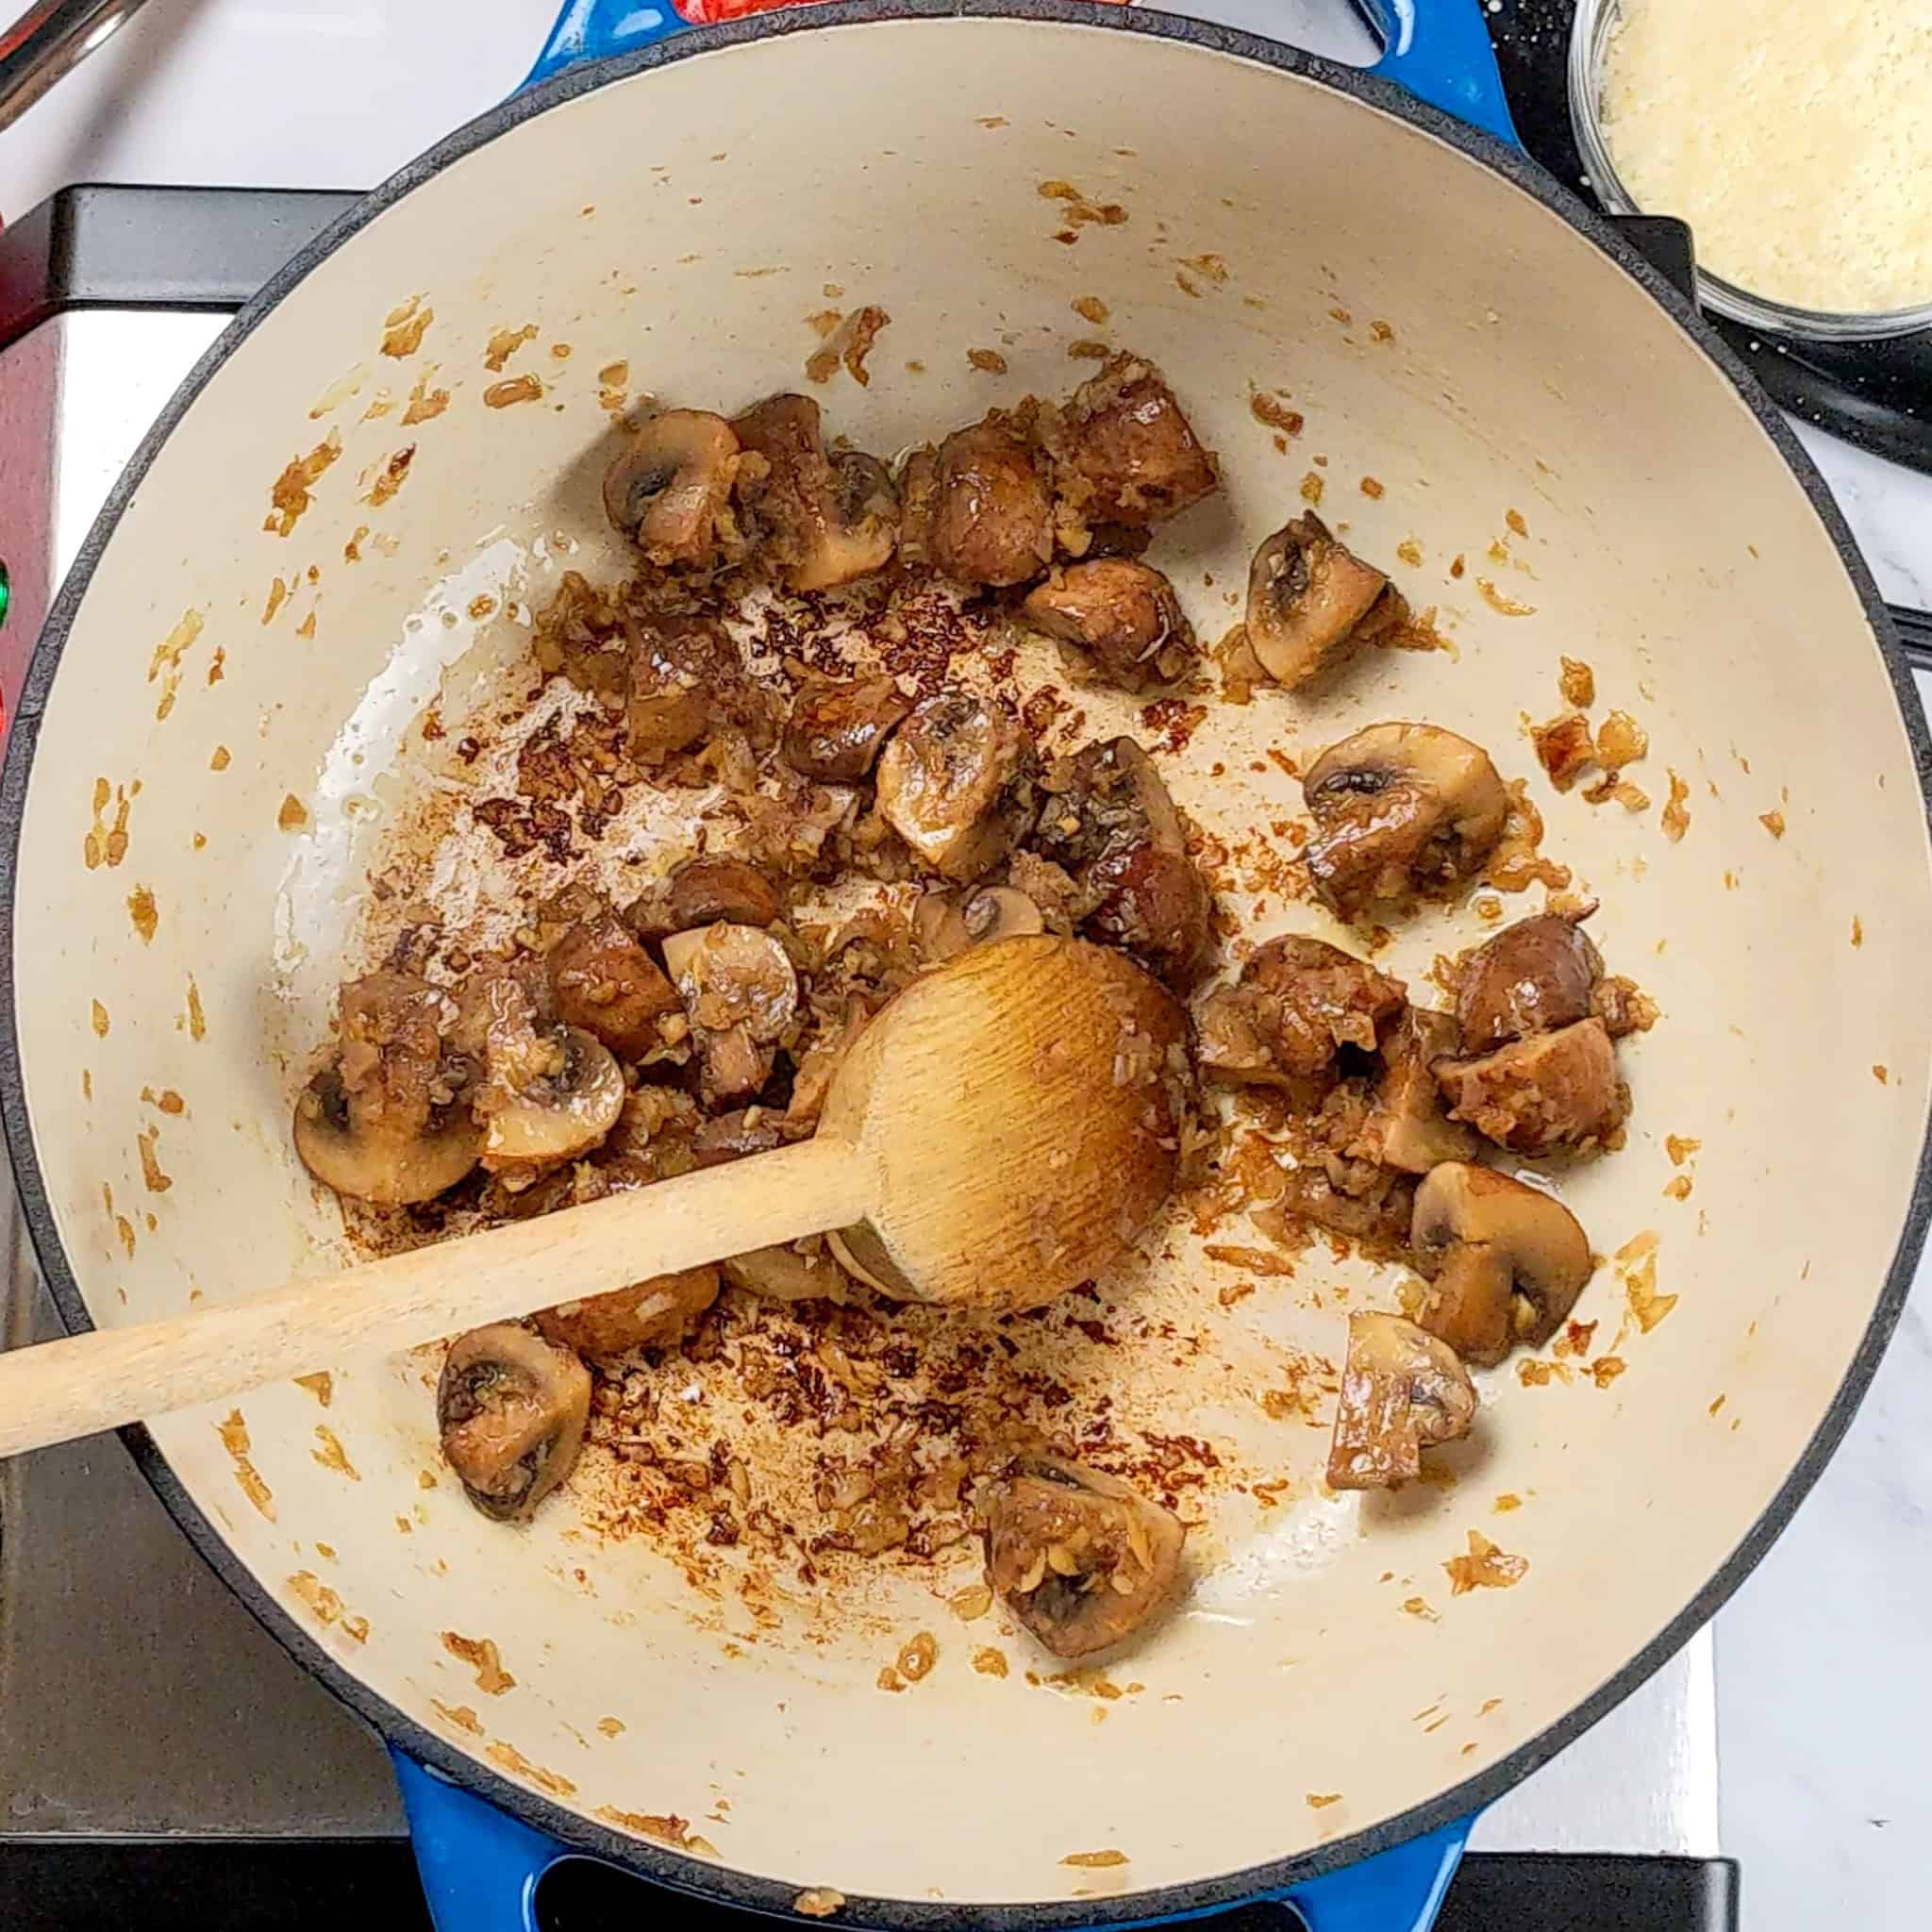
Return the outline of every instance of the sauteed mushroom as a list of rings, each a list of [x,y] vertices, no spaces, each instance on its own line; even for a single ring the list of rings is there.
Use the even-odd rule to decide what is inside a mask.
[[[740,555],[744,547],[730,503],[739,468],[741,444],[728,423],[713,413],[674,408],[650,419],[638,429],[606,472],[603,499],[612,525],[633,538],[650,563],[668,568],[710,569]]]
[[[1404,985],[1325,941],[1292,933],[1266,942],[1246,964],[1237,986],[1218,990],[1202,1007],[1198,1021],[1202,1072],[1211,1077],[1237,1084],[1302,1085],[1326,1074],[1343,1045],[1374,1054],[1381,1033],[1404,1009]]]
[[[1004,587],[1026,582],[1045,570],[1053,556],[1052,501],[1045,474],[1031,444],[996,410],[980,423],[953,433],[940,445],[935,462],[931,516],[923,539],[926,556],[939,570],[964,585]]]
[[[1146,1622],[1170,1591],[1176,1578],[1186,1530],[1176,1517],[1113,1477],[1077,1464],[1044,1457],[1022,1457],[993,1489],[985,1513],[986,1578],[1014,1616],[1048,1651],[1060,1657],[1080,1657],[1115,1643]]]
[[[1356,919],[1376,903],[1407,904],[1418,891],[1449,889],[1469,877],[1492,849],[1503,828],[1508,797],[1487,754],[1465,739],[1429,724],[1393,723],[1371,726],[1325,751],[1303,778],[1305,799],[1318,828],[1304,856],[1318,893],[1343,919]]]
[[[1013,784],[1023,766],[1024,740],[1018,725],[1004,710],[977,695],[948,688],[921,700],[888,743],[877,766],[878,811],[928,868],[962,883],[978,877],[1005,858],[1025,829],[1026,814]]]
[[[462,1096],[472,1071],[464,1061],[445,1054],[444,1038],[456,1016],[455,1005],[439,988],[406,974],[379,972],[344,984],[339,995],[340,1039],[337,1059],[308,1082],[294,1105],[293,1136],[298,1155],[315,1177],[339,1193],[387,1205],[425,1202],[459,1182],[478,1163],[483,1138]]]
[[[1037,841],[1044,855],[1067,869],[1095,903],[1085,923],[1093,936],[1137,954],[1182,990],[1197,978],[1211,940],[1211,899],[1189,855],[1183,823],[1152,760],[1135,740],[1120,737],[1087,748],[1056,765],[1044,783],[1049,794],[1041,813]]]
[[[783,741],[783,755],[793,769],[808,778],[833,784],[857,784],[871,772],[888,737],[913,708],[891,676],[881,675],[846,681],[814,677],[802,685],[793,701]]]
[[[663,908],[675,932],[721,923],[766,927],[781,917],[780,898],[762,871],[743,860],[726,857],[705,857],[685,862],[670,875]]]
[[[1377,1258],[1399,1258],[1406,1255],[1409,1235],[1415,1182],[1407,1175],[1331,1156],[1334,1174],[1324,1165],[1303,1166],[1287,1174],[1278,1206],[1284,1214],[1355,1241],[1364,1253]],[[1337,1175],[1348,1186],[1337,1186]]]
[[[914,928],[924,955],[935,962],[949,958],[975,944],[1045,930],[1039,906],[1024,893],[1010,886],[983,887],[964,894],[931,892],[923,897],[914,912]]]
[[[777,1042],[798,1011],[798,983],[795,969],[782,943],[769,932],[754,926],[723,923],[676,934],[663,941],[666,963],[684,1002],[702,1058],[701,1092],[708,1107],[757,1091],[771,1074]]]
[[[1283,687],[1299,687],[1339,658],[1348,643],[1366,641],[1401,621],[1406,607],[1384,574],[1357,558],[1310,509],[1264,541],[1254,557],[1249,576],[1245,623],[1247,641],[1266,674]]]
[[[586,1030],[612,1053],[630,1060],[641,1060],[664,1043],[658,1022],[682,1009],[676,993],[656,962],[614,916],[605,912],[572,924],[551,951],[548,962],[555,1007],[561,1021]]]
[[[1166,576],[1146,565],[1123,558],[1107,558],[1072,564],[1057,571],[1028,593],[1020,609],[1031,627],[1069,647],[1077,670],[1091,669],[1120,689],[1138,693],[1169,687],[1187,677],[1198,659],[1195,637]]]
[[[745,491],[765,531],[768,551],[785,585],[798,592],[838,588],[882,569],[891,560],[898,538],[899,507],[887,472],[875,459],[855,452],[829,458],[824,448],[819,405],[808,397],[784,393],[766,399],[734,421],[731,426],[742,445],[765,460],[766,473]]]
[[[1434,1074],[1450,1107],[1450,1119],[1467,1122],[1489,1140],[1519,1153],[1533,1155],[1601,1141],[1620,1126],[1627,1112],[1627,1091],[1618,1078],[1613,1047],[1603,1021],[1594,1017],[1507,1043],[1478,1058],[1436,1060]]]
[[[806,1253],[794,1246],[772,1246],[728,1259],[723,1265],[725,1279],[733,1286],[765,1299],[782,1302],[824,1300],[843,1304],[853,1300],[851,1280],[824,1247],[808,1245]]]
[[[439,1383],[437,1406],[443,1457],[458,1476],[471,1502],[487,1516],[501,1522],[527,1518],[540,1501],[566,1478],[579,1453],[588,1423],[591,1378],[578,1357],[518,1324],[506,1322],[471,1330],[452,1343]]]
[[[627,625],[631,641],[627,714],[628,749],[640,765],[657,766],[745,715],[743,665],[731,640],[713,620],[687,613],[640,610],[630,613]]]
[[[1574,1215],[1555,1198],[1491,1169],[1450,1160],[1436,1167],[1417,1189],[1409,1239],[1418,1265],[1434,1275],[1418,1321],[1465,1360],[1485,1368],[1498,1364],[1517,1342],[1537,1346],[1549,1340],[1564,1323],[1594,1269],[1588,1241]]]
[[[1368,1116],[1349,1150],[1354,1156],[1408,1173],[1424,1175],[1441,1162],[1472,1158],[1477,1144],[1473,1131],[1447,1119],[1432,1065],[1455,1046],[1456,1025],[1449,1015],[1408,1007],[1382,1046],[1383,1064],[1372,1090]]]
[[[1204,448],[1164,378],[1151,363],[1125,353],[1116,355],[1076,391],[1063,414],[1055,482],[1064,503],[1082,525],[1111,524],[1143,527],[1174,515],[1212,492],[1220,483],[1213,455]]]
[[[754,1106],[731,1110],[705,1121],[693,1134],[690,1150],[698,1168],[721,1165],[777,1147],[783,1139],[780,1126],[784,1115],[776,1109]]]
[[[1467,1373],[1451,1346],[1398,1315],[1358,1311],[1350,1315],[1348,1347],[1326,1474],[1331,1487],[1341,1490],[1391,1488],[1420,1475],[1422,1450],[1468,1436],[1478,1407],[1477,1395]]]
[[[1480,1054],[1525,1035],[1565,1027],[1591,1016],[1603,964],[1596,948],[1574,921],[1556,914],[1544,914],[1519,922],[1502,930],[1472,955],[1463,967],[1457,990],[1457,1013],[1464,1054]]]
[[[661,1275],[596,1296],[562,1303],[535,1315],[536,1325],[549,1341],[591,1358],[608,1359],[641,1347],[669,1348],[681,1341],[716,1299],[720,1287],[719,1270],[713,1265]]]

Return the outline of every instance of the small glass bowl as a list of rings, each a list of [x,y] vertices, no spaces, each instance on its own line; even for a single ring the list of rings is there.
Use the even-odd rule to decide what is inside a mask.
[[[1568,54],[1568,96],[1573,131],[1591,186],[1606,209],[1621,215],[1668,211],[1641,209],[1617,174],[1602,125],[1602,73],[1605,51],[1621,17],[1620,0],[1578,0]],[[1700,266],[1697,270],[1697,289],[1703,306],[1736,322],[1769,332],[1823,341],[1846,341],[1898,337],[1932,328],[1932,302],[1896,310],[1858,313],[1823,311],[1793,307],[1740,289]]]

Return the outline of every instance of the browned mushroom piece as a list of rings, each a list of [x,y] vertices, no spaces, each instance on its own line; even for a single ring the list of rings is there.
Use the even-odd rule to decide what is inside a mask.
[[[1221,989],[1203,1004],[1198,1019],[1202,1072],[1227,1083],[1301,1087],[1328,1074],[1342,1046],[1375,1053],[1380,1036],[1405,1009],[1405,986],[1332,944],[1306,935],[1290,934],[1266,942],[1246,964],[1237,986]]]
[[[953,433],[940,445],[934,462],[930,516],[922,539],[924,556],[938,570],[963,585],[1004,587],[1028,582],[1045,571],[1054,555],[1052,498],[1045,469],[1034,446],[1002,411],[993,411],[982,422]]]
[[[631,642],[627,716],[628,750],[639,764],[655,767],[734,724],[752,724],[757,708],[756,695],[748,691],[741,659],[730,639],[714,620],[695,614],[660,610],[635,610],[628,615]]]
[[[1332,1157],[1328,1162],[1296,1168],[1285,1176],[1283,1191],[1276,1203],[1257,1211],[1253,1218],[1261,1230],[1279,1240],[1288,1231],[1286,1221],[1306,1224],[1349,1240],[1372,1259],[1397,1259],[1407,1256],[1415,1185],[1410,1176],[1368,1163]]]
[[[1266,675],[1288,689],[1302,685],[1339,658],[1348,644],[1371,641],[1402,623],[1407,608],[1384,574],[1356,558],[1310,509],[1264,541],[1255,556],[1250,570],[1245,618],[1245,639]]]
[[[854,451],[830,458],[824,449],[820,407],[809,397],[784,393],[765,399],[730,425],[743,447],[763,458],[764,474],[742,490],[761,528],[765,549],[786,587],[799,592],[839,588],[883,569],[891,559],[898,537],[899,505],[887,472],[875,459]]]
[[[1604,965],[1595,946],[1572,919],[1548,913],[1521,921],[1504,929],[1471,955],[1463,965],[1457,988],[1457,1011],[1463,1054],[1476,1055],[1529,1034],[1562,1028],[1591,1016]]]
[[[1326,750],[1303,777],[1304,796],[1318,830],[1304,853],[1316,891],[1342,919],[1355,920],[1378,904],[1404,906],[1421,892],[1443,892],[1470,877],[1495,845],[1507,816],[1507,795],[1487,754],[1470,741],[1437,726],[1407,722],[1373,725]]]
[[[832,784],[857,784],[870,774],[889,735],[903,722],[912,708],[891,676],[880,675],[845,681],[813,677],[803,684],[794,698],[782,742],[783,756],[795,771],[809,778]]]
[[[1352,1156],[1411,1174],[1425,1174],[1440,1162],[1474,1158],[1477,1138],[1469,1127],[1448,1120],[1433,1065],[1456,1047],[1456,1024],[1450,1015],[1410,1007],[1382,1043],[1382,1065],[1372,1086],[1366,1118],[1348,1150]]]
[[[1183,991],[1192,984],[1205,964],[1212,935],[1210,892],[1188,852],[1185,826],[1153,761],[1136,741],[1122,736],[1089,747],[1053,766],[1036,840],[1042,855],[1063,867],[1094,902],[1084,924],[1091,936],[1133,952]]]
[[[757,1091],[771,1074],[778,1043],[797,1013],[799,991],[796,971],[783,944],[772,933],[755,926],[722,923],[671,936],[663,942],[666,964],[685,1005],[701,1058],[700,1092],[708,1108]]]
[[[604,502],[612,525],[635,541],[648,561],[660,567],[709,570],[742,556],[745,546],[730,500],[740,466],[741,444],[728,423],[713,413],[674,408],[649,419],[633,434],[605,473]]]
[[[451,1344],[438,1386],[437,1407],[442,1457],[458,1477],[471,1502],[485,1515],[499,1521],[523,1520],[568,1475],[580,1451],[588,1423],[591,1388],[591,1376],[578,1357],[517,1324],[492,1324],[465,1333]]]
[[[385,971],[346,983],[339,993],[339,1041],[336,1060],[308,1082],[295,1103],[292,1136],[299,1156],[313,1176],[340,1193],[389,1205],[425,1202],[460,1182],[477,1164],[484,1139],[467,1102],[474,1069],[447,1041],[457,1021],[457,1006],[441,989],[409,975]]]
[[[760,1153],[771,1151],[781,1144],[783,1113],[776,1108],[754,1106],[733,1109],[707,1120],[694,1130],[690,1148],[696,1165],[701,1168],[722,1165]]]
[[[1453,1160],[1438,1166],[1417,1189],[1409,1240],[1416,1264],[1433,1277],[1417,1320],[1467,1362],[1493,1367],[1519,1342],[1537,1347],[1556,1334],[1570,1313],[1594,1268],[1588,1240],[1570,1209],[1550,1195],[1488,1168]]]
[[[928,892],[913,910],[914,933],[924,958],[938,963],[978,944],[1045,930],[1040,908],[1026,894],[1010,886],[991,886],[958,893]]]
[[[1421,1474],[1421,1449],[1466,1438],[1472,1429],[1478,1405],[1476,1391],[1453,1348],[1400,1315],[1358,1311],[1350,1315],[1348,1346],[1326,1475],[1331,1488],[1357,1491],[1397,1486]]]
[[[779,920],[782,908],[778,893],[766,874],[744,859],[708,856],[684,862],[669,876],[664,896],[664,911],[674,932],[722,923],[765,927]]]
[[[1478,1058],[1438,1059],[1432,1068],[1454,1120],[1466,1122],[1492,1142],[1521,1154],[1537,1155],[1600,1144],[1622,1124],[1628,1112],[1628,1092],[1618,1077],[1613,1046],[1604,1022],[1594,1017],[1510,1042]]]
[[[1087,528],[1106,523],[1142,527],[1174,516],[1212,492],[1220,484],[1214,456],[1202,445],[1164,378],[1151,363],[1124,352],[1115,356],[1075,391],[1060,419],[1055,482],[1067,512]]]
[[[719,1269],[709,1265],[654,1277],[604,1294],[560,1304],[533,1317],[544,1337],[585,1357],[606,1360],[640,1348],[671,1348],[682,1341],[716,1299],[720,1287]]]
[[[1025,833],[1031,815],[1022,778],[1025,740],[1016,722],[997,705],[966,691],[946,688],[922,699],[890,740],[879,760],[876,784],[879,812],[929,870],[963,883],[978,878],[1002,861]]]
[[[1150,1620],[1176,1583],[1186,1529],[1177,1518],[1118,1479],[1077,1464],[1045,1457],[1020,1457],[992,1489],[985,1508],[986,1580],[1019,1623],[1047,1650],[1058,1657],[1082,1657],[1117,1643]]]
[[[571,925],[549,953],[548,963],[555,1010],[562,1022],[583,1028],[621,1058],[639,1062],[665,1043],[659,1024],[666,1016],[682,1012],[681,1002],[662,971],[618,919],[604,911]]]
[[[1020,609],[1030,626],[1068,647],[1075,670],[1136,694],[1168,688],[1187,678],[1199,660],[1193,629],[1181,610],[1169,579],[1149,566],[1124,558],[1081,561],[1058,570],[1027,594]]]
[[[937,450],[926,443],[911,449],[902,458],[895,481],[901,503],[901,530],[898,556],[903,564],[932,565],[931,540],[937,522],[939,503],[939,476]]]
[[[794,1245],[766,1247],[728,1259],[722,1265],[725,1280],[732,1286],[764,1299],[789,1303],[820,1300],[842,1304],[854,1300],[853,1283],[823,1242],[815,1240]]]

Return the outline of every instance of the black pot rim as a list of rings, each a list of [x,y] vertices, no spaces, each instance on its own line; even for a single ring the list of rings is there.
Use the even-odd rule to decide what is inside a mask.
[[[867,23],[968,17],[1045,23],[1180,42],[1312,80],[1420,127],[1502,175],[1616,261],[1731,383],[1804,489],[1859,596],[1901,707],[1923,799],[1932,800],[1932,739],[1883,602],[1834,499],[1774,406],[1712,326],[1605,220],[1517,150],[1446,115],[1374,75],[1233,29],[1178,16],[1075,0],[830,0],[825,4],[683,31],[667,42],[568,72],[482,114],[391,177],[296,255],[238,315],[192,370],[129,461],[70,569],[38,641],[0,770],[0,1111],[29,1234],[59,1315],[72,1333],[92,1326],[55,1223],[25,1106],[13,964],[18,853],[35,746],[60,656],[92,575],[140,482],[174,426],[227,358],[314,267],[383,210],[452,163],[546,109],[608,84],[701,54],[792,34]],[[1006,1905],[850,1897],[840,1923],[947,1932],[1036,1932],[1187,1918],[1287,1890],[1469,1816],[1521,1781],[1638,1688],[1720,1608],[1759,1560],[1822,1473],[1860,1403],[1903,1307],[1932,1213],[1932,1138],[1924,1138],[1911,1203],[1883,1291],[1847,1373],[1795,1466],[1742,1541],[1667,1626],[1580,1705],[1497,1762],[1406,1812],[1303,1854],[1203,1880],[1100,1900]],[[610,1831],[528,1790],[415,1723],[326,1654],[277,1603],[192,1501],[142,1426],[120,1431],[141,1471],[204,1558],[292,1657],[400,1750],[556,1840],[569,1854],[597,1857],[678,1892],[757,1912],[789,1914],[798,1890],[838,1874],[807,1873],[794,1884],[735,1872]]]

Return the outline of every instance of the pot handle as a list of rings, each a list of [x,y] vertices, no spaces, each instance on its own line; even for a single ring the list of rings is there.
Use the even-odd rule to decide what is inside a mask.
[[[1430,1932],[1455,1874],[1475,1819],[1472,1816],[1281,1893],[1280,1900],[1293,1907],[1308,1932]]]
[[[424,1890],[436,1932],[534,1932],[533,1903],[538,1881],[552,1863],[568,1855],[568,1848],[516,1820],[400,1751],[391,1750]]]
[[[578,64],[634,51],[670,37],[687,25],[670,0],[565,0],[536,62],[518,89],[519,92]]]
[[[1366,16],[1385,49],[1371,72],[1400,86],[1415,97],[1518,148],[1522,145],[1511,118],[1484,13],[1482,0],[1354,0],[1357,10]]]

